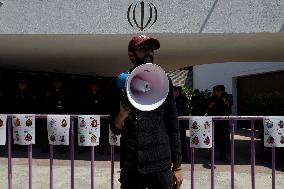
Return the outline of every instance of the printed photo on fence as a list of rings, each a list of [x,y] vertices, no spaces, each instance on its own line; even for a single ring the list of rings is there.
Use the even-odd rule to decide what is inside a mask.
[[[13,133],[14,141],[15,144],[24,145],[36,144],[35,143],[35,115],[28,114],[24,114],[20,115],[21,114],[16,114],[12,116]]]
[[[284,147],[284,116],[267,116],[263,118],[264,130],[264,146],[267,147]]]
[[[120,146],[120,141],[121,135],[116,135],[112,132],[110,128],[109,129],[109,144],[112,145],[116,146]]]
[[[70,115],[48,115],[47,118],[47,127],[49,144],[56,145],[69,145],[69,139],[70,121]]]
[[[99,145],[100,131],[100,116],[98,115],[79,115],[78,118],[78,145],[81,146],[95,146]]]
[[[190,147],[195,148],[211,148],[212,146],[212,117],[198,116],[194,116],[189,118],[189,126],[191,138],[190,139]]]
[[[0,145],[5,145],[6,143],[6,127],[7,115],[0,115]]]

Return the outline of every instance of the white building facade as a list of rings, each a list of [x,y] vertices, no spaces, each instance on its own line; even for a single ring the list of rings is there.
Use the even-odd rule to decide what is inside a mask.
[[[207,90],[206,89],[212,90],[212,86],[221,84],[225,86],[228,93],[233,94],[234,99],[233,114],[237,116],[237,103],[238,95],[237,79],[241,77],[254,76],[254,75],[265,74],[284,71],[284,62],[252,62],[254,63],[248,62],[228,62],[224,63],[219,63],[203,65],[195,66],[193,68],[193,89]],[[284,80],[283,83],[284,86]]]

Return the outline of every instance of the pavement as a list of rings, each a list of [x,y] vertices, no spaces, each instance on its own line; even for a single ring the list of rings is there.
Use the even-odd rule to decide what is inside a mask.
[[[249,130],[237,130],[235,138],[235,180],[235,189],[242,189],[251,188],[250,144]],[[256,137],[256,177],[256,189],[264,189],[271,188],[271,162],[269,149],[263,152],[259,146],[260,141]],[[41,154],[38,147],[33,150],[33,178],[32,183],[34,189],[49,189],[49,154]],[[24,189],[28,188],[28,167],[27,152],[17,151],[13,153],[12,167],[13,177],[13,189]],[[58,153],[59,149],[55,149],[54,172],[54,189],[63,189],[70,188],[70,175],[71,177],[69,154],[61,155]],[[208,151],[201,149],[195,150],[195,165],[194,184],[196,189],[201,189],[210,188],[211,169],[206,168]],[[102,155],[95,153],[95,188],[100,189],[110,189],[111,185],[110,154]],[[75,188],[86,189],[91,187],[90,174],[90,151],[84,153],[75,155]],[[231,166],[218,160],[218,156],[216,156],[215,183],[215,188],[222,189],[231,187]],[[0,147],[0,188],[8,188],[7,183],[7,152],[5,147]],[[276,154],[277,159],[276,164],[276,189],[284,188],[284,168],[283,153],[277,151]],[[191,185],[191,165],[185,163],[182,165],[184,176],[184,181],[181,189],[188,189]],[[118,181],[119,175],[119,151],[115,155],[115,177],[114,181],[116,189],[121,188]]]

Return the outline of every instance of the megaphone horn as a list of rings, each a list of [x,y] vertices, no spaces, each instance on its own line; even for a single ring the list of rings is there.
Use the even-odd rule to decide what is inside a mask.
[[[166,98],[168,94],[169,88],[169,82],[164,70],[159,66],[155,64],[148,63],[139,66],[134,69],[130,74],[123,73],[118,76],[117,83],[118,87],[125,90],[127,94],[127,98],[134,107],[142,111],[150,111],[155,109],[162,105]]]

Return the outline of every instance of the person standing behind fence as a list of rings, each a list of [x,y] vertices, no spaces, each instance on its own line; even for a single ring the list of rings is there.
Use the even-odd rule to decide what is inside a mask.
[[[200,93],[199,89],[195,89],[190,101],[190,105],[192,108],[192,110],[191,115],[194,116],[204,116],[206,113],[208,106],[207,108],[207,103],[205,102],[207,102],[203,91],[201,92]]]
[[[11,103],[11,111],[12,113],[21,114],[26,114],[35,113],[35,108],[36,96],[32,94],[30,83],[25,79],[21,79],[18,84],[18,87],[15,93],[16,94],[12,96]]]
[[[51,114],[67,114],[71,112],[73,110],[69,109],[71,108],[70,101],[70,95],[64,90],[63,85],[63,79],[58,76],[56,76],[53,81],[53,85],[51,89],[47,92],[46,101],[46,113]],[[68,150],[68,147],[66,146],[60,146],[60,152],[61,154],[65,154]],[[49,145],[40,152],[45,153],[49,151]]]
[[[35,107],[36,99],[35,95],[32,94],[30,83],[25,79],[21,79],[18,83],[17,89],[14,95],[13,94],[10,103],[10,112],[16,114],[28,114],[35,113],[36,109],[35,111],[36,105]],[[14,146],[15,150],[20,149],[21,149],[26,152],[27,151],[27,147],[25,146],[18,147],[20,146],[18,146]]]
[[[225,91],[225,86],[223,85],[217,85],[213,87],[213,96],[209,99],[208,112],[208,116],[229,116],[231,113],[231,108],[233,104],[233,100],[232,95],[227,94]],[[228,163],[229,161],[227,156],[230,148],[230,134],[229,121],[220,120],[218,121],[214,121],[214,125],[215,131],[214,133],[215,143],[216,148],[215,149],[219,150],[220,154],[220,160],[225,162]]]
[[[176,105],[178,116],[189,116],[189,111],[188,102],[186,96],[182,94],[182,88],[181,86],[178,86],[174,87],[174,93]],[[188,121],[179,121],[179,127],[181,143],[182,157],[183,161],[188,162],[190,162],[188,156],[187,144],[186,137],[186,130],[190,129],[189,128]]]
[[[47,93],[46,100],[46,104],[47,112],[50,113],[59,114],[63,114],[70,113],[71,112],[69,103],[70,99],[68,93],[64,90],[63,85],[63,81],[61,77],[56,76],[53,81],[53,86]]]
[[[101,89],[99,80],[97,79],[92,79],[89,86],[89,89],[87,93],[83,99],[82,108],[81,108],[84,113],[88,115],[101,115],[108,114],[108,110],[109,110],[107,101]],[[109,130],[108,123],[105,119],[101,119],[100,122],[101,123],[100,130],[101,133],[100,138],[100,143],[98,147],[98,151],[101,155],[105,153],[110,152],[109,137],[108,132]],[[89,148],[84,147],[80,147],[79,153],[87,152]]]

